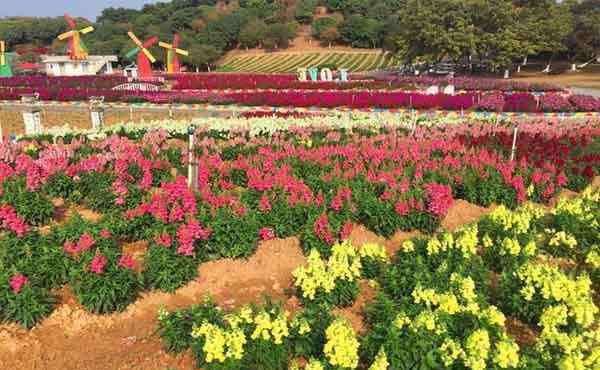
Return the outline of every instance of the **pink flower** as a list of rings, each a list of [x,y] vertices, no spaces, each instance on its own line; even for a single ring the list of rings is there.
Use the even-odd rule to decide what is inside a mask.
[[[90,249],[95,245],[95,241],[92,236],[88,233],[83,233],[85,234],[82,234],[77,244],[77,251],[79,252],[86,251]]]
[[[121,205],[125,204],[125,201],[123,197],[117,197],[115,200],[115,204],[117,205]]]
[[[23,286],[28,282],[28,278],[25,276],[19,273],[10,278],[10,284],[11,288],[15,294],[19,294]]]
[[[106,229],[104,229],[100,231],[99,235],[103,238],[107,239],[112,237],[112,235],[110,231]]]
[[[275,234],[274,229],[265,227],[260,229],[259,234],[261,240],[269,240],[275,238]]]
[[[401,216],[405,216],[409,214],[410,208],[407,202],[403,201],[398,201],[395,205],[395,210],[397,214]]]
[[[90,268],[90,272],[91,271],[99,275],[103,273],[108,261],[106,257],[105,256],[101,254],[96,254],[98,255],[95,255],[91,262]]]
[[[167,247],[167,248],[171,246],[172,242],[171,236],[167,233],[162,233],[154,238],[155,243],[162,246]]]
[[[345,240],[348,239],[354,227],[354,226],[351,221],[347,220],[342,227],[340,231],[340,238],[341,240]]]
[[[20,237],[24,235],[29,229],[29,227],[24,220],[19,217],[14,209],[9,205],[0,206],[0,227],[10,230],[16,233]]]
[[[452,190],[449,185],[444,185],[436,183],[429,183],[424,185],[425,189],[425,195],[428,202],[427,207],[428,212],[440,218],[446,215],[447,212],[453,203]]]
[[[68,253],[73,254],[77,253],[78,251],[77,245],[71,241],[68,241],[68,240],[64,242],[63,246],[63,250]]]
[[[120,258],[118,264],[118,266],[124,268],[133,270],[135,268],[136,264],[136,263],[132,256],[128,254],[123,254]]]
[[[270,203],[269,199],[267,196],[263,195],[260,199],[259,204],[259,210],[264,213],[271,211],[272,207]]]

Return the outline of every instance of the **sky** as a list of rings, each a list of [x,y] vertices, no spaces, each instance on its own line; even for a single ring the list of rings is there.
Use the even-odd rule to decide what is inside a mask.
[[[102,10],[107,7],[123,7],[140,9],[144,4],[156,2],[156,0],[0,0],[0,17],[9,16],[61,16],[66,12],[73,16],[78,16],[93,20],[99,15]]]

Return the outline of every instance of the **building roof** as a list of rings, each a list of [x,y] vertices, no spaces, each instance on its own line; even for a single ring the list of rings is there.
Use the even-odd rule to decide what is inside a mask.
[[[42,63],[53,63],[62,62],[66,63],[71,62],[81,62],[85,61],[92,62],[117,62],[118,60],[117,56],[111,55],[107,56],[93,55],[88,55],[87,59],[81,60],[75,60],[71,59],[69,55],[41,55]]]

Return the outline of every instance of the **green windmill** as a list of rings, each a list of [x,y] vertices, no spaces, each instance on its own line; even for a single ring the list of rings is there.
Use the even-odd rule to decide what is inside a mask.
[[[10,53],[6,52],[6,46],[5,41],[0,41],[0,77],[13,77],[12,68],[12,60],[14,59],[15,53]]]

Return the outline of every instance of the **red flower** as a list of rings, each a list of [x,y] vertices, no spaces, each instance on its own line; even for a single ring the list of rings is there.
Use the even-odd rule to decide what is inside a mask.
[[[261,240],[269,240],[275,238],[275,233],[273,229],[271,228],[264,227],[260,229],[259,234]]]
[[[154,238],[155,243],[158,245],[166,247],[170,247],[172,242],[171,236],[167,233],[162,233]]]
[[[17,273],[17,274],[10,278],[10,285],[12,290],[15,294],[19,294],[23,286],[28,282],[28,278],[25,276],[19,273]]]
[[[351,221],[347,220],[342,227],[340,231],[340,238],[341,240],[345,240],[349,238],[354,226]]]
[[[123,254],[120,258],[118,264],[119,267],[125,268],[133,270],[135,267],[136,263],[132,256],[128,254]]]
[[[99,254],[95,255],[91,262],[90,269],[90,271],[100,275],[103,273],[106,266],[108,262],[107,258],[103,255],[102,254]]]
[[[438,217],[442,217],[445,216],[448,210],[453,204],[452,190],[450,186],[434,183],[425,184],[425,192],[428,203],[427,211]]]
[[[112,237],[112,235],[110,231],[106,229],[104,229],[100,231],[99,235],[103,238],[107,239]]]

